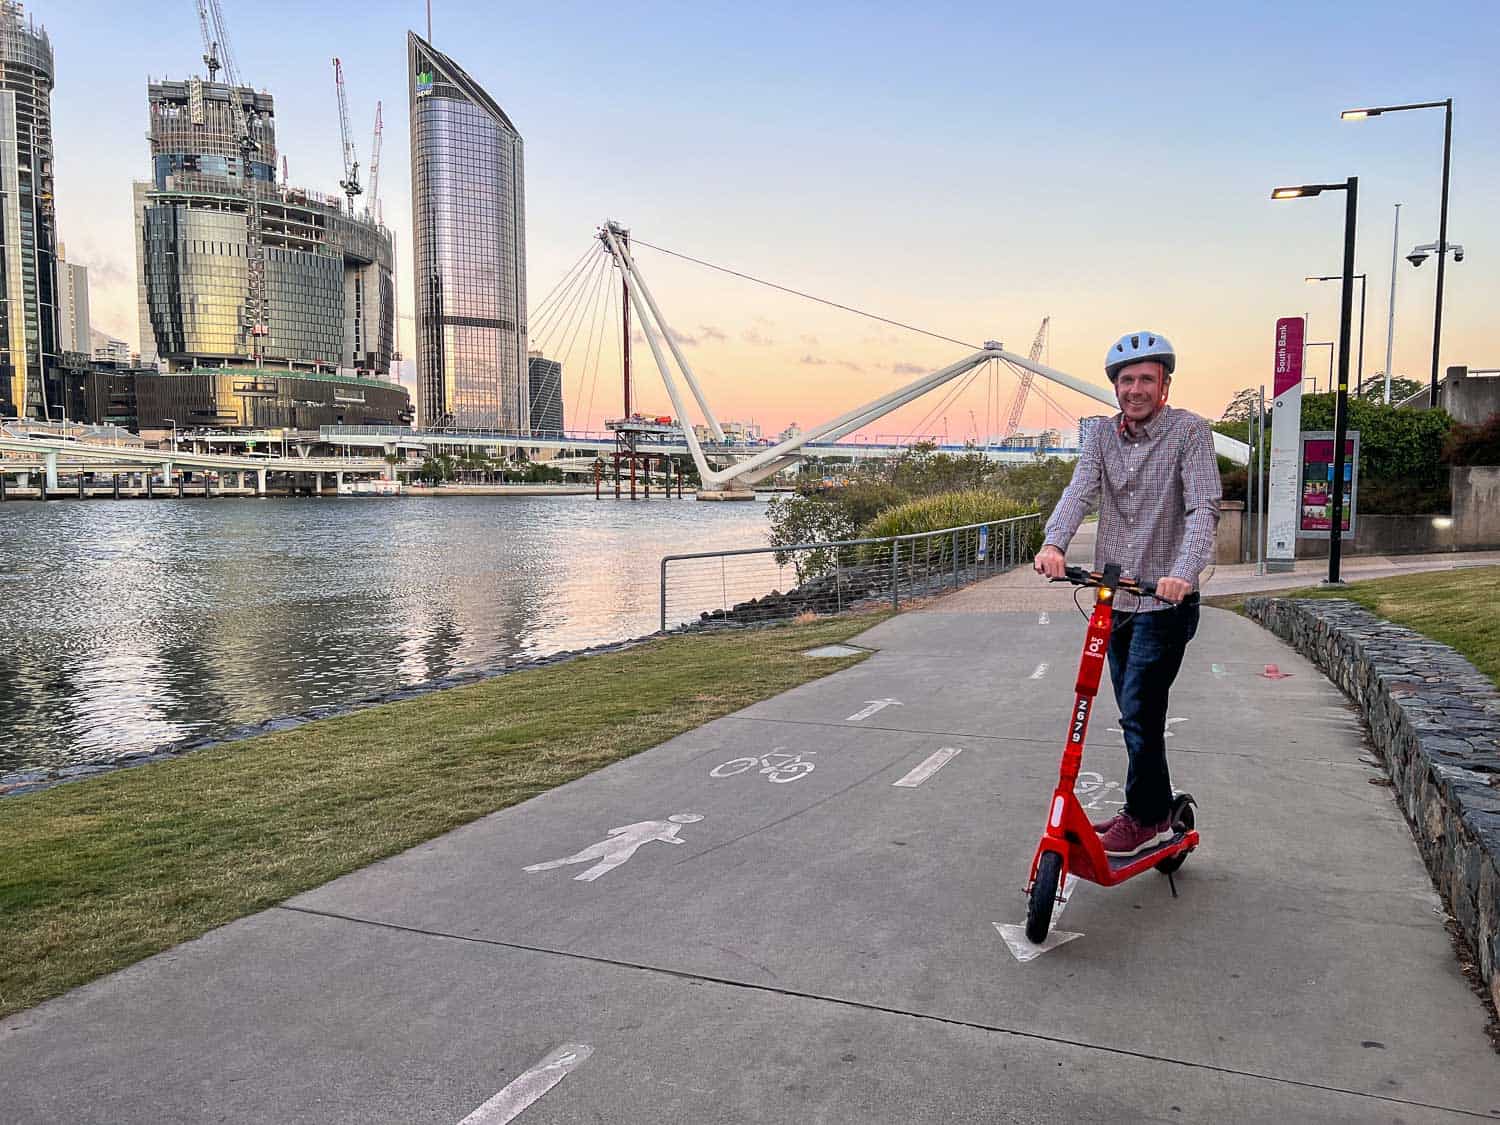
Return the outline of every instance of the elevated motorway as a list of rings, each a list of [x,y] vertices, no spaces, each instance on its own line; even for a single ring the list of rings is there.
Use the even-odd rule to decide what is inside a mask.
[[[155,449],[41,436],[18,437],[0,430],[0,455],[7,461],[6,472],[44,472],[48,489],[56,489],[59,468],[75,471],[161,471],[163,479],[169,481],[174,471],[249,473],[256,477],[258,491],[264,492],[268,473],[353,475],[360,476],[390,476],[398,471],[413,472],[416,466],[391,465],[381,457],[275,457],[259,454],[235,454]],[[32,467],[21,468],[22,461],[29,462]]]
[[[381,449],[388,452],[419,450],[425,454],[437,449],[509,447],[577,454],[585,452],[603,456],[616,450],[616,435],[612,432],[565,433],[555,437],[540,437],[516,431],[420,431],[382,427],[333,427],[320,428],[318,443],[349,449]],[[1024,463],[1041,456],[1076,459],[1077,447],[978,446],[945,442],[935,447],[937,451],[957,456],[975,453],[997,462]],[[912,443],[813,441],[802,446],[805,456],[862,460],[894,458],[912,449]],[[766,452],[773,443],[704,442],[699,445],[706,457],[731,462]],[[642,437],[636,445],[640,451],[654,454],[688,456],[691,452],[685,438],[664,435],[658,438]]]

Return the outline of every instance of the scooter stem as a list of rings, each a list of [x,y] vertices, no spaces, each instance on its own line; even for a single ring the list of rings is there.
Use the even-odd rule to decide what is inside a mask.
[[[1091,614],[1075,686],[1075,703],[1071,714],[1061,769],[1061,790],[1071,791],[1079,774],[1088,725],[1101,680],[1111,636],[1114,588],[1108,585],[1098,587],[1094,608]]]

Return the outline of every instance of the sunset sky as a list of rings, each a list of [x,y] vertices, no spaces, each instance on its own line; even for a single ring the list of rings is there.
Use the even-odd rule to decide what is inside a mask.
[[[1494,64],[1500,13],[1492,1],[1220,4],[790,3],[643,2],[514,4],[435,0],[433,38],[503,105],[526,138],[529,286],[534,308],[584,251],[604,218],[618,219],[647,241],[969,342],[997,338],[1024,354],[1043,315],[1052,316],[1051,364],[1102,383],[1102,352],[1120,332],[1149,326],[1179,348],[1175,403],[1216,418],[1237,388],[1269,381],[1274,319],[1307,312],[1312,341],[1337,333],[1338,286],[1303,284],[1302,277],[1340,269],[1343,196],[1271,203],[1274,185],[1361,178],[1357,270],[1370,272],[1364,371],[1383,367],[1394,202],[1402,201],[1401,252],[1436,238],[1443,114],[1429,110],[1342,124],[1347,107],[1455,98],[1450,236],[1467,254],[1448,270],[1443,362],[1500,368],[1495,302],[1500,265],[1500,69]],[[146,80],[201,72],[201,48],[192,0],[38,0],[26,8],[52,35],[59,73],[54,102],[59,229],[70,260],[89,266],[94,328],[137,342],[130,182],[148,174]],[[643,249],[638,260],[721,417],[810,426],[963,354],[963,349],[799,300]],[[243,78],[276,95],[278,139],[294,184],[336,193],[342,167],[330,57],[343,58],[360,158],[367,165],[376,99],[385,102],[381,200],[397,239],[401,349],[413,352],[405,30],[424,30],[422,2],[222,0]],[[592,428],[619,411],[619,372],[613,343],[591,364],[584,323],[568,350],[559,315],[539,322],[536,341],[565,356],[567,426]],[[1435,265],[1399,263],[1394,370],[1426,380],[1430,359]],[[960,441],[1002,421],[1017,380],[1007,372],[977,380],[926,427]],[[1070,391],[1050,389],[1063,412],[1032,400],[1025,424],[1062,423],[1097,409]],[[670,410],[644,347],[636,351],[643,407]],[[938,403],[933,397],[872,428],[906,433]]]

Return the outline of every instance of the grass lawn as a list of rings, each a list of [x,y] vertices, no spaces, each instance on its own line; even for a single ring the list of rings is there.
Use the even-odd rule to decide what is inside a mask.
[[[8,1014],[518,802],[782,691],[861,661],[863,656],[810,660],[801,651],[846,639],[878,622],[882,613],[763,629],[660,639],[630,650],[518,673],[30,794],[0,800],[0,1015]]]
[[[1263,592],[1268,595],[1304,598],[1345,598],[1357,602],[1379,616],[1412,629],[1459,651],[1500,687],[1500,615],[1495,608],[1500,602],[1500,565],[1429,572],[1355,582],[1340,590],[1309,587]],[[1205,604],[1242,612],[1245,593],[1204,598]]]

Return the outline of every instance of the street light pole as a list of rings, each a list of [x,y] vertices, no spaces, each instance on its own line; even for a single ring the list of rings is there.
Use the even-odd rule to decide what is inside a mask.
[[[1430,385],[1430,407],[1434,409],[1438,406],[1438,380],[1443,304],[1445,266],[1447,255],[1447,230],[1452,123],[1452,98],[1445,100],[1445,121],[1440,213],[1439,243]]]
[[[1335,413],[1334,445],[1328,584],[1339,584],[1342,545],[1345,445],[1347,426],[1349,347],[1352,313],[1352,298],[1357,206],[1358,177],[1352,176],[1347,179],[1342,288],[1341,297],[1339,365]]]
[[[1363,348],[1365,333],[1366,291],[1367,275],[1362,273],[1354,275],[1360,283],[1360,317],[1359,338],[1355,382],[1356,394],[1362,384],[1363,376]],[[1315,277],[1309,276],[1304,279],[1309,283],[1337,280],[1342,280],[1341,276],[1323,276]],[[1333,381],[1330,377],[1330,388]]]
[[[1395,202],[1389,298],[1388,322],[1385,367],[1384,403],[1389,405],[1391,401],[1391,390],[1395,302],[1396,297],[1397,261],[1399,238],[1399,213],[1402,203]]]
[[[1444,283],[1444,261],[1447,251],[1447,226],[1453,109],[1453,99],[1449,98],[1442,101],[1437,101],[1346,110],[1341,113],[1342,120],[1361,120],[1391,112],[1433,108],[1443,108],[1445,112],[1444,140],[1438,249],[1439,256],[1434,315],[1434,326],[1430,381],[1430,406],[1434,408],[1438,405],[1438,380]]]
[[[1339,584],[1342,546],[1344,445],[1347,433],[1347,402],[1350,336],[1351,332],[1355,225],[1356,227],[1358,178],[1352,175],[1343,183],[1328,183],[1275,188],[1270,196],[1274,200],[1316,196],[1325,191],[1343,190],[1346,195],[1340,324],[1338,381],[1335,402],[1335,417],[1330,531],[1328,585]],[[1373,111],[1357,111],[1363,114]]]

